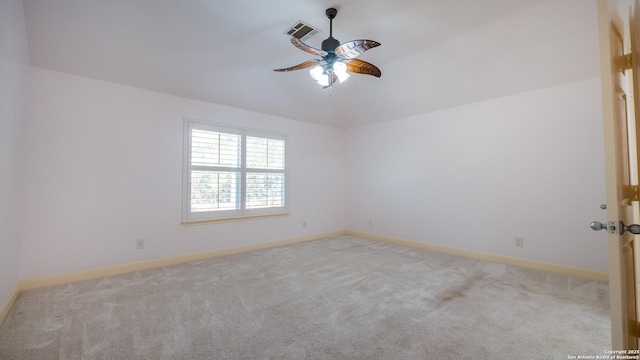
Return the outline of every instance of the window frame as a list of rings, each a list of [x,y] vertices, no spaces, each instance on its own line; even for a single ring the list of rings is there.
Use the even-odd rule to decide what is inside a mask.
[[[182,219],[182,224],[240,220],[250,218],[273,216],[288,215],[289,196],[288,161],[288,138],[287,134],[264,130],[217,123],[209,121],[185,117],[183,128],[183,146]],[[191,173],[193,168],[200,168],[208,166],[195,166],[191,164],[192,149],[191,134],[193,129],[239,135],[241,139],[240,154],[240,165],[237,169],[240,175],[240,205],[239,209],[195,212],[191,212]],[[284,207],[274,207],[246,209],[247,174],[252,172],[284,174]],[[247,166],[246,158],[247,148],[246,137],[254,137],[284,141],[284,170],[272,169],[252,168]],[[218,168],[231,170],[232,168],[221,166],[212,166],[210,168]]]

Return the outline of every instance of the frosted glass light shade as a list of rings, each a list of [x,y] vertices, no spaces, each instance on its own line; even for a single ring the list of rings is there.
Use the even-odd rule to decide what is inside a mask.
[[[318,81],[323,77],[323,73],[324,71],[323,67],[318,65],[310,69],[309,73],[314,80]]]
[[[326,72],[323,66],[318,65],[308,70],[312,78],[317,81],[318,84],[322,86],[330,86],[330,75],[326,73]],[[333,73],[337,76],[340,83],[341,83],[348,79],[350,75],[347,72],[347,67],[345,63],[341,62],[334,62],[332,71],[328,71]]]
[[[322,66],[318,65],[318,66],[313,67],[309,72],[312,78],[317,81],[318,84],[322,86],[328,86],[329,84],[329,77],[328,75],[324,73],[324,69]]]
[[[346,66],[347,65],[342,62],[335,62],[333,66],[334,73],[337,75],[338,79],[341,83],[348,79],[350,75],[349,75],[346,70]]]
[[[329,86],[329,75],[323,75],[317,82],[319,85],[324,86]]]

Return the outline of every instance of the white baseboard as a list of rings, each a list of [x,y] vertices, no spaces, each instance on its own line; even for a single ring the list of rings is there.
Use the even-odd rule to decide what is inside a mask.
[[[60,274],[46,277],[26,279],[20,280],[19,291],[29,290],[43,287],[63,284],[115,275],[161,267],[169,266],[189,262],[202,260],[222,256],[287,245],[333,236],[345,234],[344,230],[293,238],[259,243],[251,244],[230,248],[226,248],[165,258],[156,259],[98,268]]]
[[[22,279],[17,286],[13,294],[0,310],[0,320],[4,319],[20,291],[29,290],[49,286],[57,285],[144,270],[195,261],[222,256],[287,245],[333,236],[346,234],[406,246],[471,258],[517,266],[601,281],[608,281],[608,273],[556,264],[482,252],[468,250],[395,238],[350,230],[337,231],[287,239],[246,245],[178,256],[124,264],[60,274],[38,278]]]
[[[376,240],[389,243],[417,248],[458,256],[522,267],[573,276],[592,280],[608,282],[608,273],[587,269],[572,267],[564,265],[550,263],[495,254],[481,252],[461,249],[457,248],[402,239],[367,233],[350,230],[344,232],[349,235]]]
[[[6,301],[0,308],[0,324],[1,326],[5,319],[16,300],[21,290],[21,286],[20,282],[18,282],[15,287],[13,291],[9,297]]]
[[[408,240],[350,230],[337,231],[287,239],[265,242],[184,255],[111,266],[101,268],[78,271],[38,278],[24,279],[20,280],[12,293],[0,309],[0,326],[6,317],[21,291],[91,279],[173,265],[251,251],[276,247],[345,234],[405,246],[470,258],[506,264],[600,281],[608,282],[608,273],[592,270],[501,255],[468,250]]]

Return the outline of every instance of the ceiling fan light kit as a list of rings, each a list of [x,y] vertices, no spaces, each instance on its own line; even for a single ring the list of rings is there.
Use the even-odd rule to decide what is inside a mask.
[[[370,75],[377,77],[381,77],[381,71],[374,65],[362,60],[354,59],[359,55],[370,49],[381,45],[379,42],[371,40],[354,40],[342,44],[332,36],[332,22],[338,11],[334,8],[328,8],[325,13],[330,22],[330,36],[322,42],[321,49],[317,49],[309,46],[296,37],[291,37],[291,43],[296,47],[304,51],[321,57],[321,59],[312,59],[292,67],[280,69],[275,69],[276,72],[285,72],[310,68],[309,72],[311,76],[317,83],[325,88],[331,87],[337,82],[341,83],[347,80],[351,73],[356,73]]]

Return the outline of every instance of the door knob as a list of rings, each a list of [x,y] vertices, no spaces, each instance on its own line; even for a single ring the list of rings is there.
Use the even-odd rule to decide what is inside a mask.
[[[636,224],[626,225],[621,221],[620,222],[620,234],[623,234],[628,231],[634,234],[640,234],[640,225]]]
[[[608,228],[606,223],[603,223],[596,221],[590,223],[590,228],[595,231],[606,230]]]

